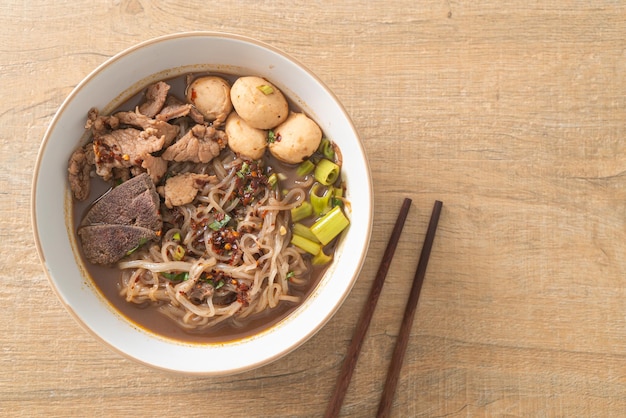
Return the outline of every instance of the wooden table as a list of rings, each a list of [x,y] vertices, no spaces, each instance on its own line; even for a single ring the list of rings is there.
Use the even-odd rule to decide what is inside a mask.
[[[626,409],[626,3],[613,1],[475,1],[463,0],[315,2],[311,1],[231,2],[124,0],[101,2],[4,0],[0,8],[0,75],[3,99],[0,108],[0,261],[0,305],[6,307],[0,323],[0,416],[140,416],[317,417],[323,413],[403,197],[413,198],[411,211],[342,409],[342,417],[367,417],[375,414],[433,202],[440,198],[444,206],[393,407],[394,417],[533,416],[622,417]],[[54,295],[36,253],[30,219],[30,188],[37,151],[46,128],[62,101],[87,73],[118,51],[151,37],[186,30],[219,30],[255,37],[286,51],[312,69],[336,93],[354,119],[368,153],[375,185],[375,223],[368,257],[351,295],[329,324],[298,350],[266,367],[231,377],[193,378],[156,371],[127,360],[98,343],[74,321]]]

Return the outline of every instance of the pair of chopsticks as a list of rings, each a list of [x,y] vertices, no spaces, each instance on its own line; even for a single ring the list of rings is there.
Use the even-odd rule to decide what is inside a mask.
[[[338,377],[335,390],[328,405],[324,417],[329,418],[338,416],[360,352],[364,338],[370,323],[405,222],[411,203],[411,199],[405,198],[382,259],[368,298],[359,318],[352,341]],[[395,392],[415,313],[434,239],[443,202],[437,200],[434,205],[419,261],[410,293],[405,310],[399,334],[389,368],[377,415],[378,418],[389,416]]]

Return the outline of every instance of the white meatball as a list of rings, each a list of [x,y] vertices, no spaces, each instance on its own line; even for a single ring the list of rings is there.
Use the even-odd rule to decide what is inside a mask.
[[[276,158],[284,162],[294,164],[299,163],[312,155],[318,148],[322,138],[322,132],[319,126],[312,120],[302,113],[297,113],[291,112],[286,121],[274,129],[275,137],[275,141],[269,144],[269,150]]]
[[[237,79],[233,84],[231,91],[231,100],[234,108],[241,118],[247,122],[251,127],[259,129],[271,129],[277,126],[285,120],[289,114],[288,103],[281,91],[268,81],[260,77],[252,76],[245,76]]]
[[[227,119],[225,125],[225,129],[228,139],[228,144],[232,151],[241,156],[256,160],[262,157],[267,146],[267,131],[259,129],[253,128],[246,123],[236,112],[232,112]]]
[[[189,85],[186,93],[188,101],[193,104],[204,117],[207,121],[213,121],[215,126],[221,123],[225,120],[232,110],[233,106],[230,97],[230,92],[231,88],[228,82],[223,78],[215,76],[205,76],[196,79]]]

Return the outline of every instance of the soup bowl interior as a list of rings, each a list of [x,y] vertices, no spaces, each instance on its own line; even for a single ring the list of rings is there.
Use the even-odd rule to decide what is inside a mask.
[[[32,193],[32,216],[36,243],[40,258],[54,290],[63,304],[81,325],[107,345],[130,359],[160,369],[189,374],[212,375],[232,374],[264,365],[292,351],[313,336],[335,313],[350,291],[361,269],[369,242],[372,223],[372,185],[367,159],[355,128],[345,110],[329,89],[305,67],[275,48],[251,39],[235,35],[209,32],[191,32],[171,35],[147,41],[124,51],[105,62],[84,79],[65,100],[49,126],[41,146],[35,170]],[[89,277],[79,253],[72,225],[72,200],[67,181],[67,163],[73,150],[88,138],[84,127],[87,110],[96,106],[106,115],[136,93],[155,81],[198,71],[265,77],[281,89],[290,100],[318,123],[327,136],[340,147],[343,157],[342,175],[346,183],[346,197],[350,204],[347,211],[351,224],[339,240],[333,261],[319,282],[300,306],[278,323],[254,335],[223,343],[188,343],[165,338],[139,327],[116,311],[103,297]]]

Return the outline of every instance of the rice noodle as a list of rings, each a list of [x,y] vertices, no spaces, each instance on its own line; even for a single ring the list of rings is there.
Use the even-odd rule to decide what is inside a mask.
[[[284,195],[265,183],[246,206],[238,192],[237,174],[244,162],[227,150],[208,165],[179,163],[172,166],[175,173],[200,172],[216,176],[219,181],[215,184],[209,183],[201,189],[193,202],[173,209],[162,208],[164,224],[161,242],[137,251],[128,259],[117,264],[123,271],[119,293],[129,302],[140,304],[158,304],[160,312],[187,330],[205,330],[229,318],[236,324],[256,313],[275,308],[283,301],[297,303],[301,298],[290,291],[287,275],[292,272],[294,283],[305,285],[308,266],[301,253],[292,247],[288,247],[291,237],[289,226],[289,210],[305,200],[306,192],[303,188],[294,188]],[[209,225],[224,218],[224,213],[235,219],[227,226],[214,230]],[[181,246],[184,251],[184,257],[175,255],[181,253]]]

